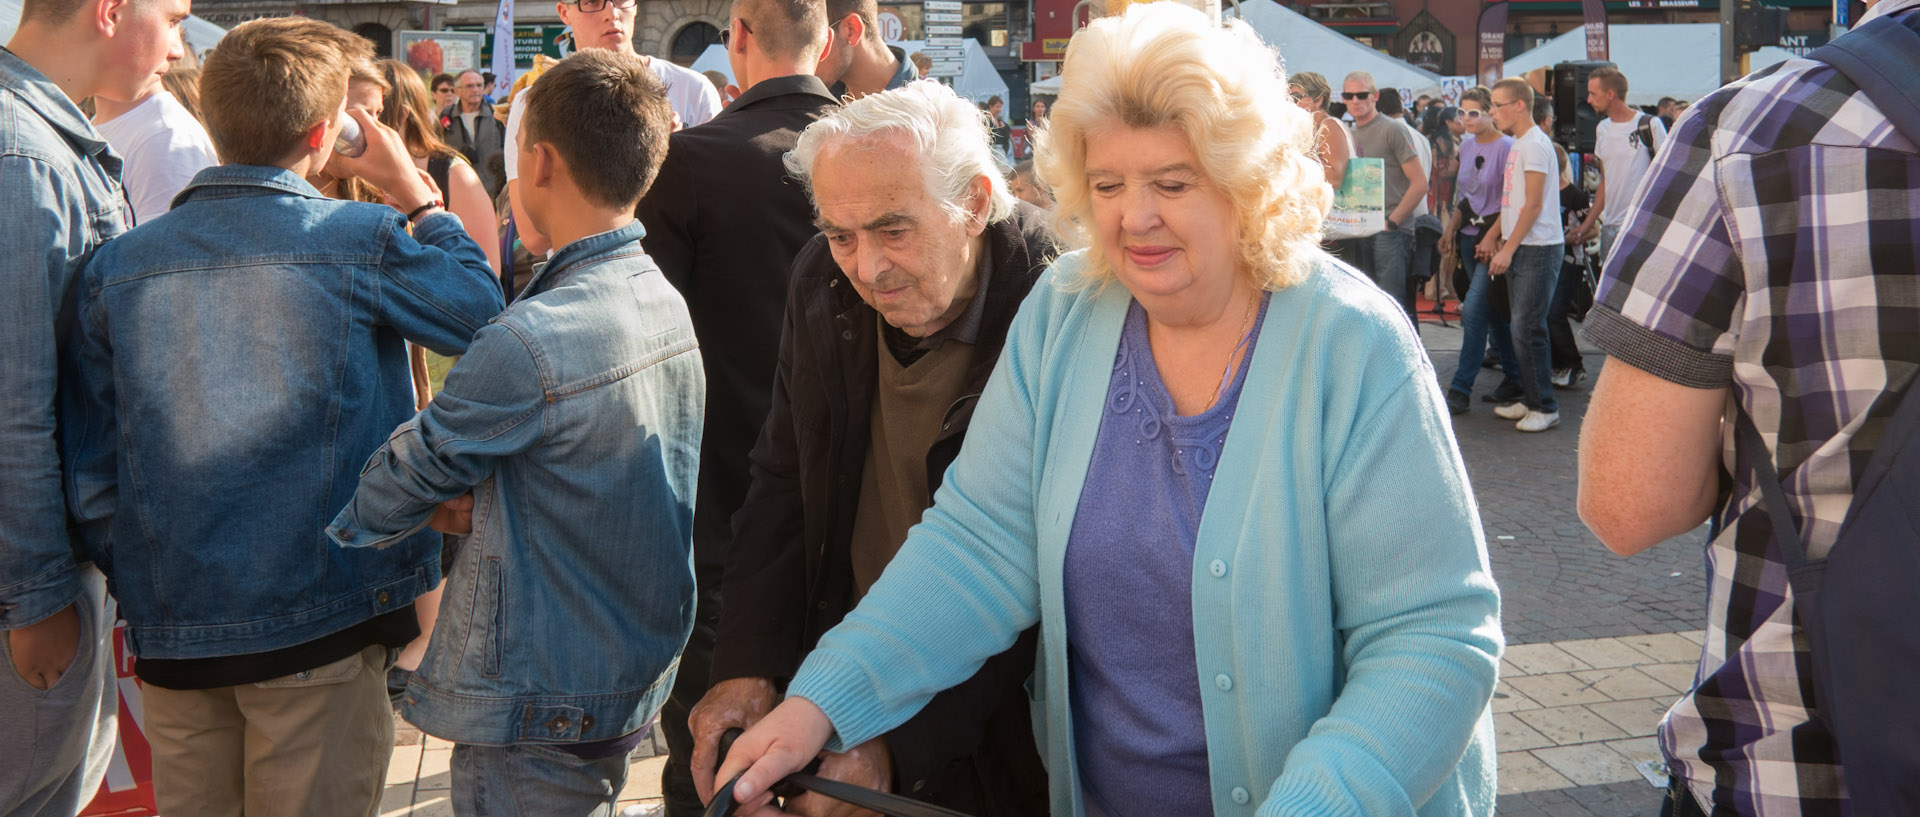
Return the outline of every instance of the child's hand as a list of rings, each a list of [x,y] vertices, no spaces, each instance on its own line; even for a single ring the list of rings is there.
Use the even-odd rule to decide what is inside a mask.
[[[458,535],[471,534],[472,516],[474,501],[473,494],[468,493],[443,502],[435,510],[429,520],[429,528],[444,533]]]
[[[328,163],[379,188],[400,212],[409,212],[438,198],[427,175],[416,166],[401,137],[362,109],[349,107],[345,112],[359,123],[367,142],[367,150],[357,158],[335,153],[329,157]]]

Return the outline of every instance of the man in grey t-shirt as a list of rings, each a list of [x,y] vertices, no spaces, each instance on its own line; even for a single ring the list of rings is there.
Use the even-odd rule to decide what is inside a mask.
[[[1378,91],[1371,74],[1357,70],[1344,79],[1342,98],[1354,119],[1353,135],[1357,157],[1382,159],[1384,165],[1386,220],[1386,230],[1360,241],[1372,251],[1362,254],[1362,268],[1378,285],[1398,301],[1406,295],[1408,266],[1413,236],[1412,222],[1415,210],[1426,194],[1428,186],[1411,133],[1396,119],[1379,115],[1374,104]]]

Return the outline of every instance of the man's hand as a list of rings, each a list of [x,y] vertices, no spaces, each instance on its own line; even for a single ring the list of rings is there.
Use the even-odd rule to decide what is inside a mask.
[[[1489,263],[1489,274],[1496,277],[1505,273],[1511,265],[1515,252],[1512,248],[1504,248],[1495,254]]]
[[[890,748],[882,736],[855,747],[844,753],[825,753],[819,773],[820,777],[882,791],[890,791],[893,772]],[[788,802],[785,809],[797,817],[880,817],[877,813],[813,793],[807,793]]]
[[[45,690],[54,685],[73,664],[79,647],[80,629],[79,613],[74,605],[69,606],[36,623],[7,632],[14,671],[34,689]]]
[[[362,109],[349,107],[345,114],[354,118],[361,128],[367,143],[367,150],[360,157],[348,157],[334,152],[328,159],[328,163],[379,188],[399,211],[408,213],[429,202],[439,198],[429,177],[414,164],[413,158],[399,135]]]
[[[696,790],[702,802],[710,802],[717,788],[714,773],[719,763],[718,750],[719,739],[726,730],[733,728],[749,729],[763,718],[780,701],[772,681],[766,678],[749,677],[729,679],[715,684],[689,712],[689,730],[695,742],[690,762]]]
[[[442,533],[464,535],[471,533],[474,498],[470,492],[445,501],[436,508],[429,520],[429,527]]]

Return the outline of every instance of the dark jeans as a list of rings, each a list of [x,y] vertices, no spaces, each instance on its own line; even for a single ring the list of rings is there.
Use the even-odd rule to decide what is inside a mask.
[[[1663,801],[1660,817],[1708,817],[1707,812],[1702,809],[1685,786],[1684,782],[1676,779],[1671,784]]]
[[[1566,369],[1584,370],[1583,361],[1572,330],[1569,316],[1572,299],[1576,291],[1583,283],[1584,267],[1563,261],[1547,319],[1550,339],[1552,367],[1556,371]]]
[[[689,640],[682,653],[674,687],[660,712],[659,725],[668,747],[668,759],[662,768],[661,790],[668,817],[699,817],[706,811],[693,783],[690,763],[693,741],[688,724],[690,710],[707,692],[721,601],[719,589],[724,568],[696,566],[697,597],[696,616]]]
[[[1479,235],[1460,235],[1459,250],[1462,264],[1471,271],[1469,291],[1461,295],[1462,329],[1462,344],[1455,373],[1450,388],[1470,396],[1491,338],[1498,352],[1502,369],[1508,380],[1519,382],[1519,366],[1508,323],[1498,318],[1493,312],[1488,295],[1491,283],[1486,262],[1475,260],[1474,254]]]
[[[1522,245],[1518,247],[1507,272],[1513,338],[1525,403],[1529,409],[1545,413],[1556,413],[1558,409],[1551,385],[1551,365],[1547,318],[1558,279],[1564,244],[1547,245]]]
[[[1377,285],[1402,305],[1410,320],[1415,320],[1408,280],[1408,275],[1413,239],[1412,231],[1385,231],[1363,240],[1371,250],[1371,258],[1367,260],[1366,266],[1361,267]]]

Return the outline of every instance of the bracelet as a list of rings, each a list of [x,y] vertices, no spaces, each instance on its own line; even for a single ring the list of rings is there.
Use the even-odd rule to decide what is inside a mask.
[[[436,200],[430,200],[428,203],[424,204],[407,214],[406,220],[410,223],[423,214],[437,208],[441,208],[445,205]]]

